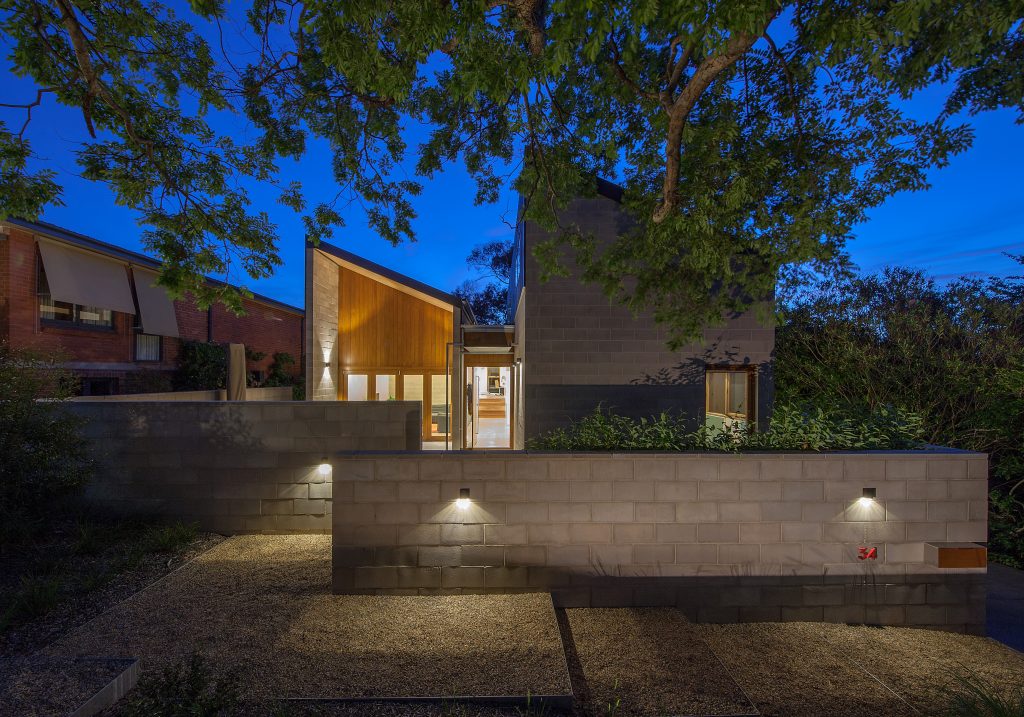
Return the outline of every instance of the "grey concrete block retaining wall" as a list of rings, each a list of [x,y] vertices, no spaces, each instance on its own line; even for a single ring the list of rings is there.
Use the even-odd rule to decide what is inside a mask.
[[[198,522],[203,529],[226,533],[249,532],[328,532],[331,528],[331,474],[323,475],[318,469],[323,459],[345,450],[404,450],[420,448],[420,405],[416,402],[120,402],[81,402],[69,403],[68,410],[86,419],[85,429],[99,462],[97,474],[87,488],[85,500],[93,506],[121,514],[147,514]]]
[[[561,605],[679,605],[695,619],[712,621],[757,620],[809,620],[930,625],[976,632],[984,622],[983,570],[943,570],[926,563],[926,542],[985,541],[987,530],[987,460],[984,455],[949,451],[809,455],[549,454],[535,453],[350,455],[338,460],[334,476],[334,591],[396,594],[552,590]],[[857,504],[864,488],[876,488],[878,500],[866,508]],[[877,560],[858,560],[860,546],[877,548]],[[463,511],[454,502],[467,487],[472,503]]]

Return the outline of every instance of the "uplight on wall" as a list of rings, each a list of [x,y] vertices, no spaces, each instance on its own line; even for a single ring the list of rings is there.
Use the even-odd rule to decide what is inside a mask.
[[[876,488],[863,488],[862,495],[858,500],[858,504],[862,507],[868,507],[875,503],[877,493]]]
[[[466,488],[460,489],[459,497],[456,501],[456,506],[461,510],[467,509],[470,505],[470,489]]]

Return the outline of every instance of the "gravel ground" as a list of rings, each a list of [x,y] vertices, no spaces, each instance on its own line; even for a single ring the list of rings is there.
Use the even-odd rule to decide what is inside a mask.
[[[69,714],[98,692],[129,666],[132,660],[90,660],[34,658],[0,658],[0,717],[50,717],[54,715]]]
[[[763,715],[797,717],[817,717],[825,714],[894,716],[943,713],[949,703],[948,690],[957,687],[953,671],[961,664],[1008,688],[1024,681],[1024,656],[986,638],[907,628],[884,628],[806,623],[730,625],[702,625],[699,630],[737,682],[744,688]]]
[[[566,613],[582,672],[581,697],[588,714],[603,715],[618,701],[617,715],[723,715],[754,714],[754,709],[741,690],[725,671],[701,636],[697,626],[690,624],[679,611],[667,608],[646,608],[642,609],[568,609]]]
[[[238,674],[244,695],[251,698],[286,697],[509,695],[569,693],[565,664],[555,619],[547,594],[427,597],[341,596],[330,595],[330,536],[240,536],[228,539],[190,563],[51,645],[46,652],[55,655],[132,655],[142,659],[143,670],[152,670],[200,651],[214,669]]]
[[[30,655],[73,628],[78,627],[224,540],[222,535],[203,533],[182,551],[174,554],[153,553],[142,556],[136,565],[112,576],[103,586],[91,591],[77,591],[63,598],[57,606],[45,615],[22,624],[11,626],[4,634],[0,634],[0,657],[14,657]],[[73,564],[76,571],[83,574],[104,572],[107,555],[71,555],[66,545],[55,545],[52,550],[53,554]],[[16,554],[0,559],[0,573],[8,584],[0,591],[9,598],[16,578],[26,570],[19,562],[20,557]],[[6,601],[4,597],[0,597],[0,612]],[[28,559],[39,557],[29,554]]]

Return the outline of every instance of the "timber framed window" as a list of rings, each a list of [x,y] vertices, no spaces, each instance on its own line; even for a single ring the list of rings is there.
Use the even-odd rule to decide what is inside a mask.
[[[708,367],[705,374],[706,422],[708,426],[720,428],[744,428],[748,425],[755,425],[756,415],[756,401],[757,371],[755,367],[723,367]]]

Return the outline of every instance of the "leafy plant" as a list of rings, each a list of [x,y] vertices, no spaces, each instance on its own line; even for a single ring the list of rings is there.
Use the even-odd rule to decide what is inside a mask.
[[[0,343],[0,457],[0,516],[5,524],[10,518],[27,526],[41,509],[53,509],[53,503],[78,491],[92,475],[94,464],[82,433],[83,421],[64,410],[61,400],[70,394],[69,373],[60,368],[57,359],[29,351],[12,349],[5,343]],[[0,534],[5,541],[19,537],[5,528]],[[27,516],[26,521],[18,521],[17,516]],[[36,400],[49,395],[52,400]]]
[[[221,344],[182,340],[178,361],[178,366],[173,382],[176,390],[182,391],[195,390],[211,390],[225,388],[227,379],[227,357],[225,347]]]
[[[54,576],[32,576],[26,575],[21,577],[19,588],[9,606],[0,619],[0,633],[11,623],[39,617],[47,613],[55,607],[59,600],[60,581]]]
[[[557,429],[529,441],[528,448],[535,450],[570,450],[593,451],[632,450],[674,451],[692,450],[728,452],[751,450],[819,451],[834,450],[906,449],[920,446],[921,427],[919,418],[903,410],[885,407],[863,415],[841,415],[820,409],[781,404],[775,407],[769,431],[757,432],[740,428],[722,428],[701,426],[694,430],[686,416],[664,412],[658,416],[633,419],[599,407],[591,414],[563,429]]]
[[[990,458],[991,515],[990,526],[990,558],[1015,565],[1024,562],[1024,423],[1024,280],[1020,277],[980,279],[963,278],[942,286],[918,270],[890,268],[880,274],[818,281],[783,303],[785,322],[777,332],[774,374],[779,404],[807,405],[848,415],[871,415],[889,406],[919,418],[922,438],[925,442],[987,453]]]
[[[949,690],[950,705],[946,713],[949,717],[1024,717],[1024,684],[1009,687],[992,683],[971,670],[963,668],[954,673],[957,689]]]
[[[274,352],[272,362],[268,368],[267,376],[262,385],[266,387],[293,386],[296,383],[297,377],[290,373],[289,368],[295,364],[295,358],[290,354],[286,352]]]
[[[122,717],[150,717],[157,714],[163,717],[227,717],[231,715],[241,714],[241,701],[237,678],[232,675],[214,675],[201,655],[193,654],[188,661],[170,665],[154,676],[144,675],[116,713]]]
[[[144,535],[142,542],[148,552],[176,552],[195,541],[198,535],[198,526],[193,523],[186,524],[181,521],[177,521],[168,525],[151,527]]]

